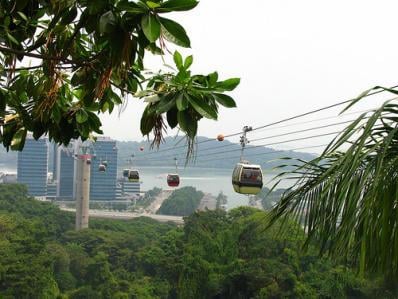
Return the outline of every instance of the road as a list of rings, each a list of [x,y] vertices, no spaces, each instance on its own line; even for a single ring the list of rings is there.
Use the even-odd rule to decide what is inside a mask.
[[[216,209],[216,199],[212,194],[208,193],[206,193],[201,200],[200,204],[199,205],[198,210],[203,211],[207,210],[205,209],[214,210]]]
[[[183,224],[184,222],[182,217],[178,216],[161,215],[144,213],[121,212],[111,211],[97,210],[89,209],[89,216],[95,218],[105,218],[127,220],[140,217],[147,217],[151,218],[160,222],[173,222],[177,224]],[[63,207],[59,206],[61,210],[72,212],[75,212],[75,209]]]
[[[157,210],[160,208],[164,200],[166,200],[171,194],[174,190],[162,190],[161,192],[156,198],[150,205],[148,208],[146,208],[147,213],[154,214],[156,214]]]

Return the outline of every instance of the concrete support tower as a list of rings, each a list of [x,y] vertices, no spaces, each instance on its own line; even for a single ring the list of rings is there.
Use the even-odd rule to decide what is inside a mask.
[[[75,184],[76,216],[75,229],[80,230],[88,227],[89,215],[89,209],[90,187],[91,158],[91,155],[85,154],[81,154],[76,156],[76,171]]]

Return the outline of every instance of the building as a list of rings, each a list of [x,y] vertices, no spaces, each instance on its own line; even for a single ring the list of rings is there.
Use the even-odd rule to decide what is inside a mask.
[[[116,141],[108,137],[98,137],[96,142],[93,143],[93,150],[95,155],[95,159],[92,159],[91,167],[90,200],[116,200],[117,170],[117,152]],[[106,163],[106,171],[100,171],[100,165],[102,165]]]
[[[17,163],[17,182],[26,185],[28,190],[28,194],[32,196],[43,197],[47,196],[47,182],[48,160],[48,145],[47,138],[41,138],[38,140],[33,139],[30,135],[26,139],[24,149],[20,152],[18,152]]]
[[[128,180],[124,180],[122,186],[123,186],[122,191],[124,197],[135,196],[135,195],[139,196],[140,194],[140,182],[129,182]]]
[[[17,183],[17,177],[15,173],[0,173],[0,183],[8,184],[13,183]]]
[[[56,161],[55,174],[54,178],[58,181],[57,188],[57,198],[61,200],[73,200],[74,196],[74,185],[75,171],[74,144],[72,141],[67,147],[63,146],[58,147],[56,151],[55,160]]]
[[[46,198],[49,200],[54,200],[56,199],[57,191],[57,183],[54,181],[48,181],[47,184],[47,193]]]

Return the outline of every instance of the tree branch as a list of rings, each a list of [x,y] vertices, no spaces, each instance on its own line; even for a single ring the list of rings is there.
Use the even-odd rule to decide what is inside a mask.
[[[0,46],[0,52],[21,55],[40,59],[45,60],[50,60],[67,62],[67,63],[79,65],[90,65],[88,64],[83,62],[79,62],[75,61],[62,57],[53,56],[44,54],[39,54],[27,52],[20,50],[10,48],[6,47]]]

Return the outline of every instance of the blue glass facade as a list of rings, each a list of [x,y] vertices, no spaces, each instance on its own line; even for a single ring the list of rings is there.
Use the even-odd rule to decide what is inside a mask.
[[[116,141],[109,138],[103,137],[98,137],[97,141],[93,145],[94,152],[96,156],[95,159],[92,159],[91,170],[90,195],[90,200],[115,200],[116,198],[117,167],[117,154]],[[99,165],[106,160],[107,164],[106,171],[102,172],[99,171]]]
[[[60,147],[57,152],[57,174],[58,186],[57,197],[62,200],[72,200],[73,198],[74,188],[75,162],[74,158],[73,143],[67,147]]]
[[[27,137],[23,151],[18,152],[17,165],[17,182],[27,186],[29,195],[34,196],[46,196],[47,192],[47,182],[48,160],[48,146],[47,139],[43,138],[36,141],[32,137]]]

